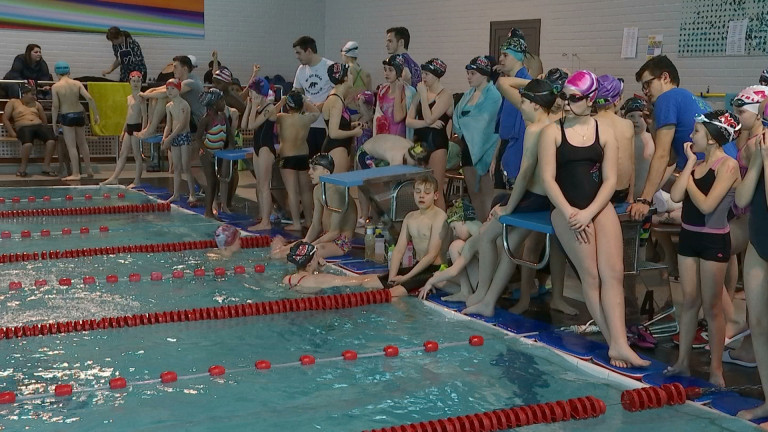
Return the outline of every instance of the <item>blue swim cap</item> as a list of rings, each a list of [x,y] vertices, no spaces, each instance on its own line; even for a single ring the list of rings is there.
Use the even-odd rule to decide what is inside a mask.
[[[69,74],[70,72],[70,66],[67,62],[63,61],[58,61],[55,65],[54,69],[56,74],[58,75],[62,75]]]

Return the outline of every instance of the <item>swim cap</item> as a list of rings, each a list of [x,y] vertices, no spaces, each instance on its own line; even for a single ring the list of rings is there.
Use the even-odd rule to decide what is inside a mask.
[[[558,93],[561,91],[568,77],[568,73],[563,70],[559,68],[553,68],[546,72],[544,79],[548,81],[553,88],[553,92]]]
[[[207,108],[212,106],[223,97],[223,93],[218,89],[214,88],[210,88],[200,94],[199,99],[200,103]]]
[[[332,157],[327,153],[319,153],[312,158],[309,162],[310,166],[320,166],[327,169],[331,173],[333,173],[335,168],[335,163]]]
[[[240,238],[240,231],[232,225],[225,224],[218,227],[215,232],[215,240],[218,248],[223,248],[231,246]]]
[[[695,121],[703,124],[713,139],[721,146],[736,139],[740,132],[741,126],[739,118],[735,115],[725,110],[716,110],[701,114],[696,115]]]
[[[170,78],[166,83],[166,88],[169,87],[173,87],[180,91],[181,91],[182,86],[181,82],[177,79],[175,78]]]
[[[299,91],[291,90],[286,96],[286,105],[290,108],[294,110],[299,111],[303,109],[304,100],[303,96]]]
[[[70,73],[70,66],[67,62],[63,61],[58,61],[55,65],[54,69],[56,74],[59,75],[65,75]]]
[[[623,105],[623,111],[625,116],[633,112],[644,112],[647,108],[647,103],[644,99],[637,97],[632,97],[627,99]]]
[[[557,98],[557,94],[553,91],[553,87],[548,81],[540,79],[535,79],[530,81],[527,85],[519,90],[520,96],[548,110],[553,106]]]
[[[188,55],[185,57],[189,58],[190,62],[191,65],[193,69],[198,67],[197,62],[196,56],[192,55]]]
[[[759,79],[759,84],[764,86],[768,86],[768,68],[762,71],[760,76]]]
[[[348,41],[341,50],[342,54],[343,54],[349,57],[357,58],[358,56],[358,49],[359,47],[357,42],[355,41]]]
[[[249,90],[255,91],[257,93],[263,96],[268,96],[270,89],[270,84],[264,78],[260,77],[255,77],[249,82],[248,86]]]
[[[747,103],[741,106],[745,109],[757,114],[759,109],[759,104],[768,97],[768,86],[758,85],[760,86],[751,86],[744,89],[740,92],[738,94],[734,99],[738,99]],[[733,102],[732,100],[732,105],[736,106]]]
[[[129,73],[129,78],[138,77],[143,79],[143,74],[139,71],[133,71]]]
[[[569,76],[565,83],[564,87],[569,87],[584,96],[588,96],[589,101],[595,101],[598,87],[598,80],[594,73],[586,70],[580,70]]]
[[[413,146],[409,147],[408,152],[409,157],[415,161],[419,165],[426,165],[429,161],[431,153],[428,149],[422,146],[421,143],[415,143]]]
[[[404,61],[401,55],[397,54],[389,55],[385,60],[382,61],[382,65],[390,66],[394,68],[396,73],[396,77],[401,78],[402,74],[405,67]]]
[[[306,267],[310,263],[316,252],[317,248],[311,243],[303,241],[298,241],[291,247],[286,257],[289,262],[301,268]]]
[[[528,53],[527,44],[523,38],[515,37],[508,37],[501,47],[501,50],[506,51],[512,51],[524,54]]]
[[[511,28],[507,35],[507,38],[516,38],[525,41],[525,37],[523,32],[520,29],[516,28]]]
[[[329,65],[327,69],[327,73],[328,77],[332,84],[336,85],[340,84],[345,81],[348,73],[349,67],[347,64],[334,63]]]
[[[447,223],[472,221],[476,220],[476,211],[470,202],[465,199],[458,199],[454,201],[453,206],[448,209],[447,216]]]
[[[230,70],[225,67],[221,67],[213,74],[213,78],[217,79],[223,82],[230,83],[232,82],[232,74]]]
[[[367,90],[362,92],[357,95],[357,99],[362,102],[366,105],[371,107],[375,106],[375,96],[372,91]]]
[[[482,75],[486,76],[486,77],[492,74],[493,63],[488,56],[477,56],[472,59],[465,67],[466,70],[473,70]]]
[[[598,76],[598,88],[596,95],[595,105],[599,108],[605,107],[615,103],[620,99],[623,91],[624,81],[611,75],[605,75]]]
[[[441,60],[437,58],[432,58],[425,63],[421,65],[421,69],[430,73],[438,78],[441,78],[445,75],[447,68],[446,64]]]

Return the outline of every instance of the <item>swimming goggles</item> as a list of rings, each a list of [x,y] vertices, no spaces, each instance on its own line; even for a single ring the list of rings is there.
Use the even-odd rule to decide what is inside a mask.
[[[730,101],[732,107],[739,108],[746,106],[747,105],[759,104],[761,102],[750,102],[743,100],[745,99],[738,98],[734,98]]]
[[[560,92],[558,95],[559,98],[564,101],[568,101],[570,103],[577,103],[588,98],[589,96],[597,91],[596,87],[595,89],[583,95],[573,94],[569,95],[564,92]]]

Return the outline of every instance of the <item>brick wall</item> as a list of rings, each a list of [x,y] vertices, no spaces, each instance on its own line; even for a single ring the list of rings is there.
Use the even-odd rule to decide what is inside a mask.
[[[439,57],[448,63],[448,72],[442,83],[453,91],[467,88],[464,66],[474,56],[488,53],[490,21],[541,19],[541,57],[545,68],[560,66],[574,70],[587,68],[599,74],[608,73],[626,79],[628,92],[639,92],[639,86],[634,80],[634,73],[645,60],[644,53],[648,34],[664,34],[664,51],[676,64],[680,73],[682,86],[694,92],[706,92],[708,86],[712,92],[735,92],[756,82],[761,70],[768,66],[768,56],[739,57],[678,58],[676,54],[681,13],[681,1],[647,0],[536,0],[400,0],[374,1],[330,0],[326,4],[325,39],[329,51],[336,51],[349,39],[360,42],[360,63],[372,73],[374,83],[382,83],[381,60],[387,55],[384,46],[386,28],[393,26],[406,26],[412,35],[410,53],[420,63],[431,57]],[[638,56],[634,59],[620,59],[623,27],[639,27]]]
[[[173,56],[181,54],[192,54],[197,57],[199,68],[196,72],[201,79],[206,69],[212,50],[216,49],[223,64],[231,68],[236,77],[246,81],[250,76],[253,63],[261,63],[263,75],[281,74],[288,79],[293,78],[297,65],[291,46],[295,38],[307,33],[317,40],[320,47],[324,44],[324,28],[325,0],[292,0],[283,2],[271,0],[205,0],[205,39],[180,39],[137,36],[137,40],[141,45],[151,77],[156,77],[162,68],[170,62]],[[73,76],[100,75],[114,60],[111,47],[104,34],[97,34],[8,30],[0,30],[0,75],[8,71],[16,54],[23,53],[27,43],[36,43],[42,46],[44,56],[53,74],[53,66],[59,59],[70,62]],[[119,75],[116,70],[109,78],[117,79]]]

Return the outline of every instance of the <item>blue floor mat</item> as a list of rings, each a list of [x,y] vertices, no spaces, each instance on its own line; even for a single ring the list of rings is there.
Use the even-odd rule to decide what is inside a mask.
[[[724,413],[734,416],[741,410],[753,408],[765,403],[761,400],[736,395],[736,396],[731,395],[727,396],[713,398],[710,406],[715,409]],[[768,422],[768,417],[756,419],[751,420],[752,423],[759,424],[766,422]]]
[[[494,324],[498,327],[509,331],[515,334],[525,334],[536,333],[529,337],[536,339],[538,333],[549,331],[553,328],[546,323],[509,312],[508,310],[497,307],[494,317],[488,318],[486,322],[490,322]],[[468,315],[473,317],[473,314]]]
[[[643,376],[642,381],[647,384],[654,386],[660,386],[664,384],[675,383],[679,383],[685,387],[715,388],[715,386],[707,381],[696,377],[676,376],[666,376],[661,373],[654,373]],[[719,392],[715,393],[705,394],[695,400],[695,402],[704,403],[709,402],[715,398],[727,396],[738,396],[738,394],[733,392]]]
[[[465,307],[465,302],[457,301],[449,301],[443,300],[443,297],[451,295],[450,294],[442,291],[438,291],[437,293],[431,294],[427,299],[446,308],[453,311],[459,311]]]
[[[590,360],[596,352],[609,349],[605,343],[592,340],[578,334],[558,330],[541,332],[536,336],[536,340],[551,347],[583,360]]]
[[[326,256],[325,261],[329,263],[338,263],[352,261],[359,261],[361,257],[357,256],[354,256],[350,254],[346,254],[344,255],[337,256],[331,257],[327,257]]]
[[[628,377],[638,380],[642,379],[643,376],[655,373],[660,373],[666,369],[667,365],[659,361],[640,354],[639,355],[642,359],[651,361],[651,364],[646,368],[622,368],[616,367],[610,364],[610,359],[608,355],[608,350],[604,349],[594,353],[592,358],[593,362],[608,369]]]
[[[386,274],[388,271],[388,265],[385,263],[377,263],[359,259],[357,260],[347,261],[336,264],[340,267],[346,270],[350,271],[359,275],[364,274]]]

